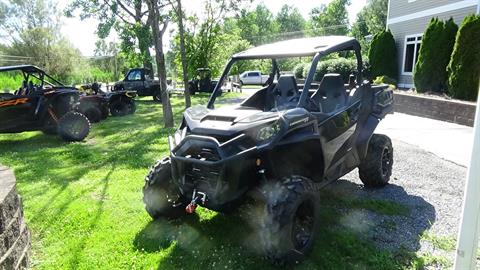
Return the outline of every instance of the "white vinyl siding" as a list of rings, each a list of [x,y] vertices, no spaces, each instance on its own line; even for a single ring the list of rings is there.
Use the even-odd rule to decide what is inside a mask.
[[[466,0],[418,0],[414,1],[404,0],[390,0],[389,20],[398,17],[403,16],[422,11],[429,10],[427,9],[437,8],[445,5],[454,4],[457,2],[463,2]],[[467,0],[474,2],[478,0]]]
[[[413,77],[410,73],[404,74],[404,65],[405,53],[406,37],[409,36],[424,32],[432,17],[437,17],[442,20],[448,20],[451,16],[459,26],[465,16],[476,13],[477,7],[473,6],[468,8],[458,9],[448,12],[437,14],[434,16],[430,16],[388,25],[388,27],[391,31],[395,39],[397,48],[398,69],[399,73],[398,82],[400,86],[411,87],[413,83]],[[395,2],[402,1],[408,4],[406,0],[391,0],[389,4],[393,6]],[[426,1],[428,0],[418,0],[414,3]]]

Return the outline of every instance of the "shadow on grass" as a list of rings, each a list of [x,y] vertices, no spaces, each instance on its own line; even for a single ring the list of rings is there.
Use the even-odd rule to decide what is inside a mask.
[[[421,198],[407,194],[401,186],[389,185],[383,190],[366,190],[360,185],[347,181],[341,180],[322,191],[319,227],[313,251],[304,263],[294,267],[302,269],[399,269],[420,264],[422,259],[414,253],[420,249],[419,236],[429,228],[435,219],[435,210],[433,206]],[[196,269],[200,266],[205,267],[225,267],[231,269],[274,269],[262,256],[258,235],[250,224],[252,215],[245,214],[250,208],[248,203],[233,215],[211,214],[207,211],[209,219],[201,219],[195,215],[172,221],[159,219],[150,223],[136,235],[133,245],[139,251],[149,253],[167,253],[159,263],[158,269],[173,269],[181,267],[185,269]],[[389,202],[377,195],[383,192],[392,195]],[[409,201],[413,204],[405,205],[396,201]]]

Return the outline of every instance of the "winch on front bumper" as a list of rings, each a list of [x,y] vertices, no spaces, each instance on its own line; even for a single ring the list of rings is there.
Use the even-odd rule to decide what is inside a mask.
[[[254,141],[244,134],[232,138],[223,142],[214,137],[194,135],[186,135],[184,131],[181,135],[177,134],[173,137],[169,137],[169,142],[171,157],[172,178],[182,194],[188,200],[192,200],[193,191],[205,193],[206,197],[204,201],[199,203],[206,207],[215,210],[221,210],[225,205],[238,199],[248,190],[251,183],[256,179],[255,170],[257,156],[259,151]]]

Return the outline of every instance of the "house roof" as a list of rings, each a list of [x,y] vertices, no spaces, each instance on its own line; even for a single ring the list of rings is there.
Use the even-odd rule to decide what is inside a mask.
[[[232,58],[237,59],[247,59],[270,58],[300,57],[303,56],[312,56],[318,53],[328,54],[329,53],[335,51],[347,50],[352,49],[359,45],[358,41],[351,37],[343,36],[324,36],[320,37],[316,37],[295,39],[277,42],[256,47],[247,50],[233,55]]]

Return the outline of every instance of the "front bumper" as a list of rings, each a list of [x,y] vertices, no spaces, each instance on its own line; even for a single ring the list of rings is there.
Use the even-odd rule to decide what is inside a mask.
[[[206,193],[207,199],[203,206],[215,210],[219,210],[225,205],[240,198],[256,180],[256,160],[261,151],[249,137],[243,134],[221,143],[216,138],[208,136],[189,135],[184,137],[177,146],[173,137],[169,137],[169,145],[171,150],[172,172],[172,176],[180,191],[185,198],[190,200],[194,190]]]

